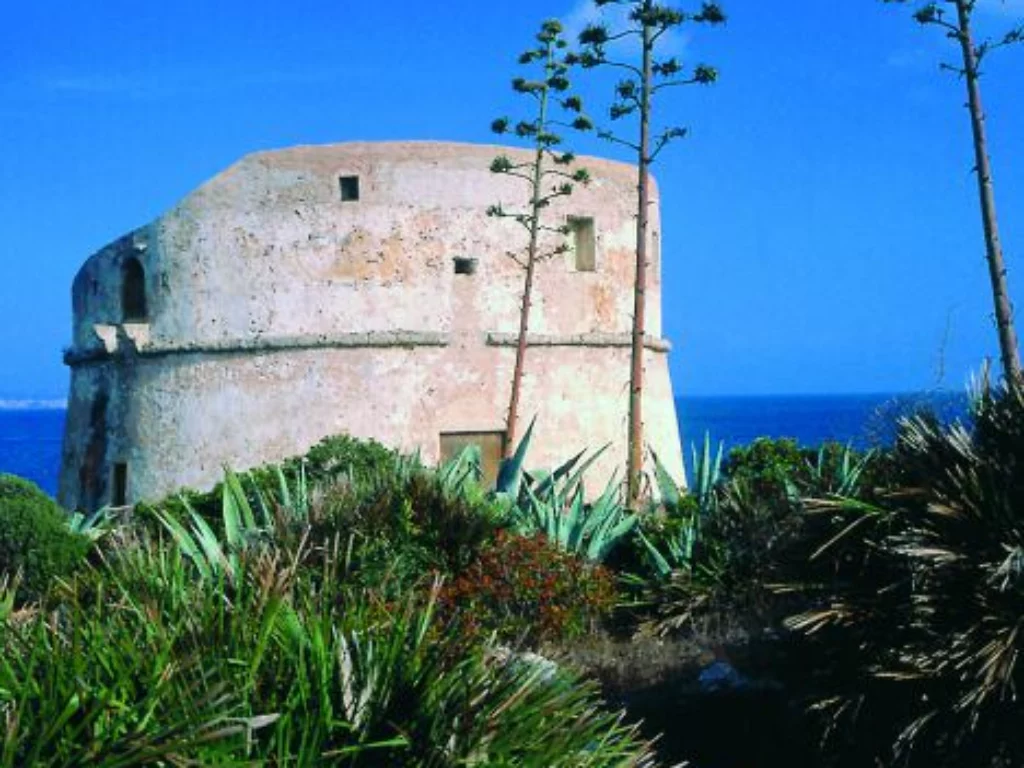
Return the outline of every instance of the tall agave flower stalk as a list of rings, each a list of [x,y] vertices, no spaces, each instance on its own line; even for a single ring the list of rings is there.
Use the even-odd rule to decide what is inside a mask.
[[[635,510],[639,507],[644,449],[643,396],[644,384],[644,348],[646,344],[646,297],[650,208],[650,168],[667,144],[687,135],[687,128],[670,126],[655,135],[652,125],[658,93],[664,89],[693,84],[711,84],[717,80],[717,70],[699,63],[690,72],[675,56],[663,56],[666,34],[686,23],[716,25],[724,23],[727,17],[716,2],[702,2],[698,11],[687,12],[654,0],[595,0],[595,6],[622,5],[627,9],[627,21],[622,29],[611,29],[600,23],[588,25],[578,36],[583,51],[571,60],[588,69],[605,67],[624,77],[616,82],[608,116],[612,123],[633,117],[636,123],[623,131],[599,130],[597,136],[625,148],[637,159],[637,218],[633,312],[631,338],[626,480],[628,505]],[[609,54],[609,47],[630,38],[639,45],[639,58],[622,51],[618,56]]]
[[[528,202],[523,210],[507,210],[499,203],[488,208],[488,216],[512,219],[526,229],[528,240],[525,255],[513,252],[509,254],[525,272],[516,355],[507,416],[504,458],[510,458],[517,439],[519,410],[537,263],[568,251],[564,238],[569,232],[567,225],[553,225],[545,219],[545,212],[554,200],[571,194],[575,183],[589,183],[589,173],[583,168],[568,170],[575,160],[573,153],[558,149],[564,140],[555,132],[559,127],[569,125],[578,130],[590,130],[590,121],[581,114],[582,102],[578,96],[562,96],[569,88],[569,65],[563,52],[567,45],[562,35],[562,26],[556,19],[543,22],[536,38],[538,45],[521,54],[519,63],[527,66],[540,64],[540,77],[536,79],[515,78],[511,84],[517,93],[530,97],[536,110],[532,118],[515,123],[504,117],[493,121],[492,130],[499,135],[512,134],[531,143],[534,155],[532,161],[517,163],[502,154],[491,163],[491,172],[520,179],[527,184]],[[570,124],[557,120],[553,108],[558,105],[576,115]],[[541,241],[546,233],[561,235],[564,239],[552,248],[546,248]]]
[[[988,268],[1003,371],[1006,381],[1012,386],[1024,385],[1012,303],[1010,299],[1006,267],[999,231],[992,169],[986,132],[986,114],[982,104],[981,83],[983,61],[994,50],[1024,42],[1024,23],[1019,22],[1001,36],[977,41],[974,33],[973,16],[980,0],[934,0],[920,3],[913,17],[921,25],[937,28],[960,48],[960,64],[943,63],[940,67],[961,77],[967,92],[966,106],[970,116],[979,202]],[[888,3],[907,3],[913,0],[883,0]]]

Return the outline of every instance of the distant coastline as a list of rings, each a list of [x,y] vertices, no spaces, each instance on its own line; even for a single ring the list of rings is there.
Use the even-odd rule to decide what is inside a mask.
[[[924,391],[844,393],[754,393],[750,394],[686,393],[674,393],[675,400],[780,400],[844,398],[849,399],[895,400],[918,399],[925,397],[939,398],[952,397],[962,397],[963,389],[937,389]],[[66,410],[67,402],[65,398],[0,398],[0,410]]]
[[[66,410],[67,403],[65,399],[0,399],[0,411],[21,411],[44,410]]]

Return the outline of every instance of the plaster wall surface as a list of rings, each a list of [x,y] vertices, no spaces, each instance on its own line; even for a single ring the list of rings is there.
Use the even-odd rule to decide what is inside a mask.
[[[241,469],[299,453],[329,433],[347,432],[437,459],[440,432],[503,431],[524,272],[507,253],[525,248],[525,231],[515,222],[486,217],[486,206],[496,202],[514,210],[527,195],[521,181],[489,173],[490,160],[500,153],[525,161],[525,152],[489,146],[429,143],[368,143],[296,148],[250,155],[196,190],[166,215],[112,243],[87,260],[73,283],[74,341],[65,358],[73,370],[59,495],[70,506],[93,506],[110,500],[112,466],[128,465],[128,501],[155,497],[184,486],[205,488],[217,480],[225,463]],[[594,182],[551,206],[549,222],[561,224],[569,217],[593,218],[596,235],[596,269],[579,271],[572,253],[546,260],[538,269],[521,414],[539,416],[530,465],[551,466],[582,448],[612,444],[592,474],[597,487],[624,463],[635,226],[635,176],[630,166],[581,157]],[[654,247],[649,273],[646,420],[648,441],[680,478],[682,462],[667,363],[667,344],[661,340],[660,255]],[[124,282],[132,259],[144,273],[145,317],[125,319]],[[358,176],[359,200],[341,200],[339,179]],[[474,274],[455,274],[455,258],[476,259]],[[661,241],[656,204],[651,227],[653,242]]]

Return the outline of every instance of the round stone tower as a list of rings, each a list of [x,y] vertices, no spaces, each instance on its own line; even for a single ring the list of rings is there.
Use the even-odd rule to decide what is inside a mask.
[[[353,143],[257,153],[246,157],[190,194],[170,212],[102,249],[86,261],[73,284],[74,341],[65,354],[71,381],[59,495],[65,506],[83,508],[153,499],[183,487],[208,488],[220,478],[223,464],[240,470],[300,453],[325,436],[344,432],[438,460],[470,441],[480,444],[491,472],[502,447],[524,274],[508,252],[522,254],[526,242],[521,225],[485,215],[491,203],[513,209],[525,198],[524,184],[488,171],[496,154],[528,162],[529,153],[500,147],[439,143]],[[528,466],[552,467],[581,449],[611,445],[590,473],[588,493],[594,494],[625,462],[635,223],[635,171],[628,165],[581,157],[594,181],[550,206],[548,223],[568,224],[570,251],[538,266],[520,414],[524,422],[538,416]],[[660,222],[656,203],[652,208],[645,399],[646,439],[679,480],[683,475],[680,442],[667,362],[668,344],[661,337]]]

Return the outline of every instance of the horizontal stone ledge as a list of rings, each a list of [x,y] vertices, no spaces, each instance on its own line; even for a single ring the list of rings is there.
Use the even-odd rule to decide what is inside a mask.
[[[340,348],[389,348],[444,347],[450,344],[450,334],[439,332],[386,331],[343,334],[284,337],[256,337],[249,339],[216,341],[184,344],[171,344],[151,343],[140,345],[119,345],[117,352],[108,352],[106,348],[80,349],[67,349],[64,354],[64,360],[67,365],[73,365],[104,360],[117,356],[127,347],[127,353],[143,358],[195,354],[229,354]]]
[[[64,363],[70,366],[99,362],[126,355],[147,358],[195,354],[235,354],[340,348],[390,348],[445,347],[451,344],[450,334],[442,332],[389,331],[291,337],[257,337],[249,339],[180,344],[145,343],[136,345],[121,338],[113,351],[105,347],[67,349],[64,354]],[[552,335],[532,334],[527,337],[528,346],[537,347],[627,348],[631,346],[631,334],[588,333],[569,335]],[[496,347],[514,347],[518,342],[518,333],[486,333],[486,345]],[[666,353],[671,350],[671,343],[665,339],[646,337],[645,348],[653,352]]]
[[[630,333],[583,333],[585,334],[557,335],[527,334],[527,345],[531,347],[583,347],[594,348],[617,347],[631,347],[632,338]],[[493,332],[487,334],[487,344],[491,346],[516,346],[518,342],[518,333],[499,333]],[[656,352],[667,353],[671,350],[671,343],[666,339],[647,336],[644,345],[646,349]]]

